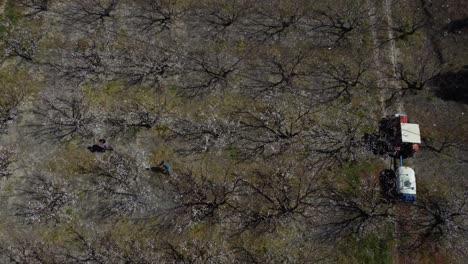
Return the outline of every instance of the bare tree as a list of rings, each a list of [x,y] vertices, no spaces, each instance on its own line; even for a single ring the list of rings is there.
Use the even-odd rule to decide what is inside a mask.
[[[139,85],[159,89],[164,80],[178,74],[174,65],[178,62],[178,58],[174,55],[161,48],[137,38],[132,39],[119,36],[125,40],[118,39],[118,36],[112,35],[109,40],[101,41],[100,39],[86,40],[82,44],[69,43],[70,47],[66,46],[58,49],[52,53],[46,65],[50,71],[55,76],[59,76],[71,81],[89,85],[95,83],[100,84],[112,81],[119,82],[124,82],[131,86]]]
[[[64,259],[59,257],[57,253],[58,248],[50,246],[48,243],[44,243],[44,241],[38,241],[31,237],[31,234],[28,234],[28,237],[16,238],[12,238],[7,242],[2,241],[0,245],[0,260],[3,263],[9,263],[13,264],[22,263],[40,264],[49,263],[63,263]]]
[[[0,134],[6,133],[9,123],[11,123],[15,120],[18,110],[19,105],[24,99],[26,95],[26,92],[16,88],[12,86],[6,86],[6,84],[0,81],[0,96],[1,94],[0,101]]]
[[[184,241],[181,243],[167,242],[162,244],[160,249],[159,249],[162,261],[168,263],[226,263],[235,262],[233,255],[230,249],[220,245],[212,243],[201,241],[194,240],[190,241]]]
[[[354,94],[359,94],[360,90],[364,85],[365,75],[368,70],[369,72],[369,65],[363,62],[359,62],[357,65],[353,64],[338,64],[328,63],[322,66],[315,75],[316,75],[318,79],[317,81],[320,85],[312,91],[319,92],[322,98],[322,103],[326,103],[334,101],[338,99],[343,98],[348,101],[350,101]]]
[[[194,11],[199,26],[204,27],[205,25],[210,36],[223,36],[228,34],[232,30],[238,32],[242,22],[249,13],[252,7],[252,4],[234,1],[219,1],[209,2],[202,2]]]
[[[122,45],[122,48],[118,47],[113,49],[107,54],[104,55],[104,62],[107,69],[107,75],[111,78],[125,81],[130,85],[139,85],[151,87],[159,89],[166,79],[179,75],[179,69],[177,69],[175,65],[179,63],[179,58],[174,54],[168,52],[162,49],[156,48],[153,45],[136,41],[131,44],[130,48],[128,43]]]
[[[384,203],[380,196],[378,177],[368,172],[361,179],[357,178],[347,183],[343,186],[339,186],[336,182],[332,182],[324,187],[317,202],[317,211],[321,217],[318,223],[312,223],[316,232],[315,236],[320,239],[331,240],[341,239],[351,235],[360,235],[378,230],[390,220],[394,219],[391,209],[391,205]],[[361,177],[361,175],[349,176],[354,177]]]
[[[214,53],[207,53],[204,49],[199,52],[193,52],[198,55],[187,60],[183,67],[181,74],[185,76],[181,93],[181,95],[189,97],[199,97],[207,95],[218,90],[226,90],[227,88],[232,86],[231,83],[232,78],[242,60],[234,57],[228,53],[221,51]]]
[[[262,1],[249,10],[248,16],[243,19],[241,24],[242,30],[246,36],[253,40],[264,42],[269,41],[282,41],[291,33],[299,30],[308,11],[307,8],[311,5],[307,1],[303,1],[283,3],[280,1]]]
[[[13,170],[12,166],[14,162],[13,151],[5,147],[1,147],[0,150],[0,178],[8,177],[12,175],[13,171]]]
[[[40,87],[40,82],[34,79],[27,71],[20,67],[11,68],[7,66],[0,71],[0,135],[6,133],[9,126],[15,123],[16,119],[21,112],[20,106],[24,103],[36,88]]]
[[[421,150],[428,153],[435,154],[435,157],[448,156],[454,161],[461,165],[466,164],[468,161],[463,153],[468,150],[468,139],[467,135],[464,131],[468,125],[468,120],[466,120],[465,113],[455,110],[453,104],[446,104],[442,105],[438,104],[425,105],[427,106],[418,105],[418,109],[415,111],[415,115],[424,116],[427,112],[436,110],[430,119],[419,119],[418,122],[423,127],[432,127],[428,132],[421,135],[422,144],[421,145]]]
[[[28,11],[25,14],[26,17],[39,15],[40,14],[48,11],[49,7],[49,0],[17,0],[19,1],[15,1],[16,6],[23,8]]]
[[[106,61],[107,56],[102,50],[98,48],[99,43],[93,40],[86,44],[78,47],[76,44],[70,44],[69,46],[59,47],[48,55],[50,56],[44,66],[48,67],[48,73],[53,76],[60,76],[69,82],[78,83],[85,83],[88,81],[98,81],[100,77],[105,75],[107,66]]]
[[[128,108],[124,113],[118,112],[111,113],[107,115],[103,121],[107,124],[113,128],[113,132],[109,131],[109,135],[123,134],[121,132],[132,131],[138,131],[139,128],[149,129],[154,127],[160,123],[161,114],[157,112],[151,112],[144,109],[134,109]]]
[[[390,76],[398,82],[399,87],[392,92],[390,97],[386,99],[387,104],[391,104],[395,100],[403,98],[408,92],[413,94],[426,89],[432,80],[435,79],[442,69],[442,65],[435,59],[435,53],[425,50],[423,50],[421,55],[416,60],[412,66],[408,63],[398,63],[395,69],[396,76]]]
[[[399,17],[395,22],[394,20],[394,24],[391,28],[393,32],[394,30],[394,36],[392,40],[404,40],[408,38],[408,36],[409,36],[413,35],[421,30],[425,27],[427,26],[427,22],[425,18],[420,15],[420,13],[412,14],[411,18],[405,17]]]
[[[135,27],[141,32],[146,33],[157,34],[169,30],[176,20],[184,16],[186,9],[181,7],[177,5],[177,1],[171,0],[164,0],[148,1],[140,0],[135,2],[136,6],[135,13],[131,15],[130,19],[134,20]]]
[[[297,49],[285,51],[281,56],[276,56],[269,53],[268,49],[264,51],[260,50],[254,58],[259,57],[257,60],[251,60],[247,65],[247,69],[243,70],[242,88],[243,92],[254,97],[258,97],[275,95],[279,93],[291,93],[299,95],[311,85],[313,80],[310,75],[315,71],[315,67],[310,63],[311,55],[310,50],[299,47]]]
[[[73,200],[73,194],[68,191],[65,184],[60,182],[52,177],[41,173],[36,173],[26,178],[25,187],[17,191],[22,197],[23,202],[16,205],[16,216],[18,216],[28,223],[44,223],[53,222],[57,223],[61,221],[61,217],[65,206]]]
[[[206,120],[203,122],[198,121],[196,122],[190,118],[179,118],[174,120],[169,126],[173,134],[173,138],[179,142],[179,152],[183,154],[198,153],[202,152],[222,150],[231,144],[236,140],[237,136],[236,130],[239,126],[236,122],[228,120],[221,120],[215,116],[208,116]]]
[[[101,24],[108,20],[114,19],[115,14],[114,14],[117,9],[120,0],[84,0],[79,2],[72,1],[65,12],[65,15],[71,19],[70,22],[71,23],[77,22],[87,24],[94,24],[98,23]]]
[[[230,228],[237,235],[249,230],[254,230],[258,232],[272,232],[278,227],[293,221],[303,221],[310,218],[314,215],[314,200],[317,194],[316,184],[314,174],[319,168],[294,167],[295,163],[291,163],[277,169],[264,172],[257,170],[250,172],[239,172],[239,186],[236,194],[236,198],[232,199],[230,209],[231,213],[227,214],[227,222],[231,224]]]
[[[69,231],[71,235],[70,244],[73,244],[75,246],[70,250],[66,250],[63,254],[67,260],[79,263],[105,263],[109,261],[108,257],[104,250],[102,250],[106,247],[105,243],[100,243],[100,236],[95,236],[91,238],[86,237],[86,235],[72,227]]]
[[[334,46],[347,41],[352,34],[364,29],[368,22],[370,16],[375,14],[370,14],[368,8],[362,5],[362,2],[354,1],[356,2],[345,1],[341,1],[333,6],[329,5],[325,8],[315,9],[308,21],[307,26],[310,31],[318,33],[324,37],[328,38],[330,42],[328,46]]]
[[[465,220],[468,214],[468,209],[466,203],[468,198],[468,194],[465,189],[454,188],[448,196],[444,197],[420,187],[418,198],[418,203],[413,205],[415,210],[409,210],[410,214],[402,216],[400,220],[405,222],[400,224],[408,226],[402,236],[409,236],[408,242],[404,244],[411,248],[424,251],[436,244],[437,247],[449,246],[461,254],[466,256],[468,253],[465,248],[466,244],[466,238],[468,235],[468,226]]]
[[[91,126],[96,118],[89,112],[89,107],[84,98],[79,95],[71,98],[63,97],[58,97],[48,98],[45,95],[38,106],[33,112],[37,119],[31,124],[29,126],[32,130],[34,137],[49,139],[56,141],[70,140],[76,136],[82,139],[89,138],[91,135]]]
[[[4,47],[4,54],[5,58],[16,58],[20,60],[18,61],[31,63],[33,62],[38,51],[39,45],[45,34],[38,34],[28,31],[20,29],[10,29],[10,32],[2,40]]]
[[[306,150],[308,152],[312,155],[319,155],[326,161],[337,166],[340,166],[346,163],[358,161],[364,157],[369,158],[366,154],[366,151],[364,143],[361,139],[361,132],[365,124],[361,122],[361,123],[354,117],[355,119],[343,117],[337,120],[339,124],[325,124],[318,126],[311,131],[307,141]]]
[[[440,64],[432,65],[426,60],[421,61],[416,70],[417,71],[411,71],[408,69],[403,64],[399,64],[397,68],[397,76],[398,80],[402,82],[403,86],[401,89],[403,91],[420,91],[424,89],[428,83],[430,81],[438,74],[440,70]]]
[[[184,227],[188,225],[190,221],[207,221],[213,223],[217,223],[223,220],[227,210],[230,206],[230,199],[236,194],[239,181],[235,179],[230,179],[230,175],[213,175],[196,175],[190,171],[179,171],[176,176],[173,176],[167,179],[161,179],[165,182],[162,187],[166,197],[170,199],[170,203],[164,207],[156,214],[161,224],[165,226],[180,226]],[[220,179],[212,179],[209,177],[215,177]]]
[[[79,166],[78,173],[84,176],[86,181],[82,188],[82,192],[88,196],[90,202],[87,208],[88,215],[102,219],[118,216],[127,215],[137,215],[151,209],[151,203],[153,196],[151,190],[154,186],[149,185],[143,177],[139,167],[134,159],[121,154],[116,153],[109,156],[108,158],[90,165]]]
[[[306,108],[299,108],[293,113],[274,104],[262,108],[258,107],[255,112],[248,109],[239,110],[233,113],[234,118],[239,121],[240,126],[239,135],[240,141],[239,148],[245,153],[244,158],[266,155],[266,156],[279,155],[292,151],[304,151],[301,145],[308,137],[308,131],[312,128],[313,122],[310,118],[311,110]]]

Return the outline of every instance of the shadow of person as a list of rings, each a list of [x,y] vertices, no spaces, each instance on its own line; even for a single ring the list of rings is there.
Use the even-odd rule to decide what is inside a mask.
[[[166,170],[160,167],[148,167],[150,168],[146,168],[146,170],[149,170],[154,172],[166,174]]]
[[[91,151],[93,153],[98,152],[100,153],[105,152],[105,149],[102,147],[98,145],[92,145],[94,146],[90,146],[86,148]]]

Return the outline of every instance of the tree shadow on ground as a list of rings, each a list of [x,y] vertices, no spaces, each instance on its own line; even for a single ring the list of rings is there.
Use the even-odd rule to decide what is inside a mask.
[[[433,78],[432,83],[435,89],[434,90],[436,96],[444,100],[450,101],[454,101],[466,104],[468,104],[468,65],[465,65],[463,68],[457,71],[452,71],[439,74]]]
[[[392,203],[396,201],[398,197],[397,189],[396,184],[396,176],[394,171],[389,169],[388,169],[381,171],[379,176],[381,194],[384,200],[389,203]]]
[[[451,33],[456,33],[466,28],[468,28],[468,17],[464,17],[466,18],[454,20],[449,23],[446,25],[446,29]]]

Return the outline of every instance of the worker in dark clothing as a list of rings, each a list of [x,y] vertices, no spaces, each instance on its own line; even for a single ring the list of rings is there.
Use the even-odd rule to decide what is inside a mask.
[[[94,144],[93,146],[89,146],[88,149],[89,150],[94,153],[95,152],[104,153],[102,152],[108,151],[112,151],[113,149],[106,141],[105,139],[99,139],[98,142],[98,144]]]
[[[168,176],[171,176],[172,174],[172,170],[170,164],[166,161],[162,161],[158,166],[154,167],[145,168],[147,169],[145,170],[150,170],[154,172],[157,172],[162,173]]]

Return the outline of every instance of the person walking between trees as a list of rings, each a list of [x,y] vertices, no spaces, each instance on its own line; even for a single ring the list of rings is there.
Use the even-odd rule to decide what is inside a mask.
[[[95,152],[97,152],[102,153],[106,151],[110,151],[114,149],[107,143],[105,139],[99,139],[98,142],[98,144],[94,144],[93,146],[89,146],[88,149],[89,150],[94,153]]]
[[[154,172],[160,172],[168,176],[171,176],[172,174],[172,170],[170,165],[167,161],[163,160],[157,167],[152,167],[146,168],[146,170],[150,170]]]

